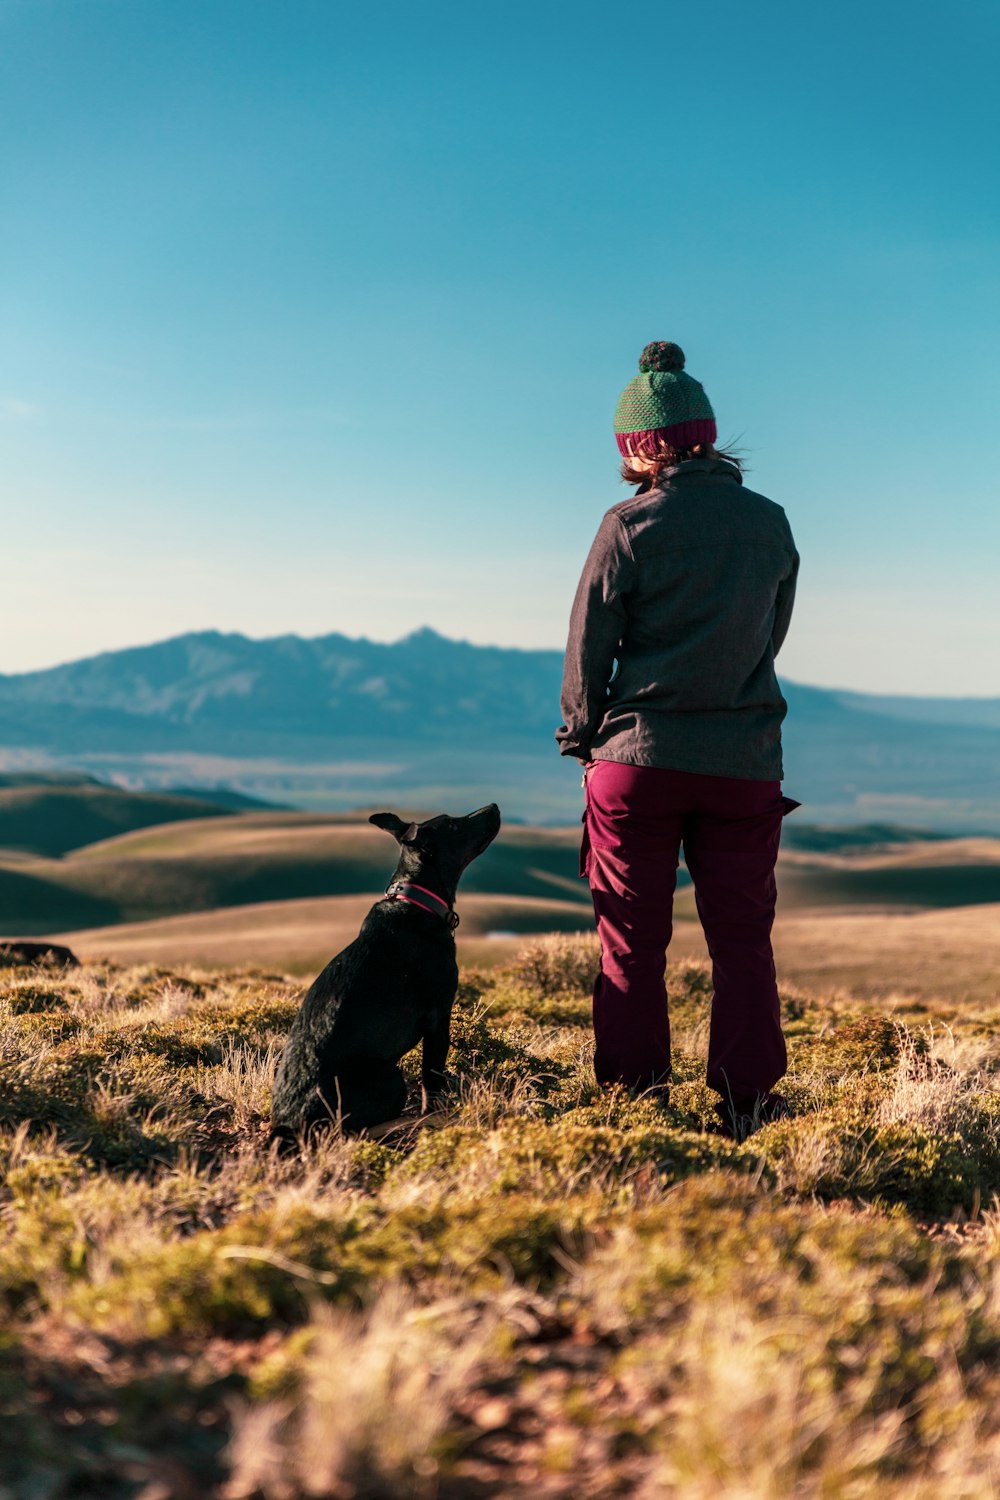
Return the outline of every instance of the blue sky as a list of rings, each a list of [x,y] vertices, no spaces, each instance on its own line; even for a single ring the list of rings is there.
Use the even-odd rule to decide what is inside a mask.
[[[741,440],[750,483],[786,506],[803,558],[799,606],[780,666],[797,681],[892,692],[1000,695],[999,511],[993,453],[1000,400],[996,61],[1000,14],[992,0],[916,3],[558,3],[342,5],[334,0],[0,0],[0,456],[5,564],[0,603],[0,672],[21,670],[198,628],[397,637],[423,624],[480,642],[561,647],[577,573],[604,509],[621,497],[611,425],[614,403],[647,339],[676,339],[712,398],[723,437]]]

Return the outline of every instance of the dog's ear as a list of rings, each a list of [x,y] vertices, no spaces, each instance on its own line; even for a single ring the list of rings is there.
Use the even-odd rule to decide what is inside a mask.
[[[417,834],[419,825],[413,822],[406,824],[395,814],[391,812],[381,812],[370,815],[368,822],[390,833],[401,844],[411,844],[416,842]]]

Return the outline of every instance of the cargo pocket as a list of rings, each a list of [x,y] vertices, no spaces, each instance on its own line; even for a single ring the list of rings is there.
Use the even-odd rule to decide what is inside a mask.
[[[591,855],[591,845],[589,829],[589,812],[590,804],[588,780],[588,773],[594,762],[588,762],[585,767],[583,785],[585,794],[584,801],[584,809],[581,820],[582,826],[578,873],[580,879],[589,879]]]

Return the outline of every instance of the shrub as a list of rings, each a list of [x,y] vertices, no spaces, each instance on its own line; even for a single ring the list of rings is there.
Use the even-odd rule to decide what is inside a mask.
[[[599,945],[595,934],[552,934],[533,940],[521,949],[506,972],[512,981],[542,998],[570,995],[590,995],[599,965]]]

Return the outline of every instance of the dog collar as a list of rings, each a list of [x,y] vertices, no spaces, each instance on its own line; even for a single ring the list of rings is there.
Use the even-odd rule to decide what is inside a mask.
[[[390,900],[401,900],[417,906],[433,915],[440,916],[453,931],[459,924],[459,915],[445,900],[429,890],[412,882],[398,882],[389,886],[386,891],[386,898]]]

